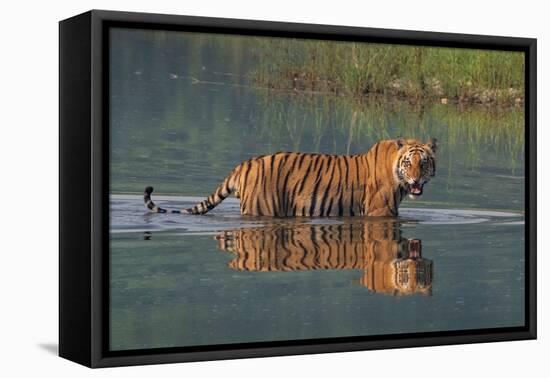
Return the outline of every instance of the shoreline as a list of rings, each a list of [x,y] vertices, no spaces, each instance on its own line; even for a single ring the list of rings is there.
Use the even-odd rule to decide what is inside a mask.
[[[348,90],[326,87],[325,85],[310,81],[307,85],[298,85],[297,81],[281,80],[276,84],[271,81],[267,81],[252,77],[250,87],[272,91],[280,91],[304,95],[331,95],[343,98],[348,98],[353,101],[363,102],[369,99],[376,99],[376,101],[393,101],[398,100],[414,105],[431,105],[438,104],[462,106],[485,106],[495,106],[499,108],[523,108],[525,103],[525,93],[516,88],[498,89],[471,89],[470,93],[459,95],[442,93],[436,87],[420,95],[413,90],[407,90],[411,83],[390,82],[385,90],[365,91],[361,93],[354,93]],[[282,83],[289,83],[293,84],[285,85]]]

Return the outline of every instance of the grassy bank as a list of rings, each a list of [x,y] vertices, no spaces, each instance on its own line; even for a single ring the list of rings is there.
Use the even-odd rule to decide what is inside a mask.
[[[273,39],[268,41],[262,40],[256,50],[259,64],[252,76],[254,83],[274,89],[325,92],[358,97],[373,94],[401,97],[414,102],[425,100],[443,102],[521,105],[524,100],[524,53],[497,51],[360,43],[282,39]]]

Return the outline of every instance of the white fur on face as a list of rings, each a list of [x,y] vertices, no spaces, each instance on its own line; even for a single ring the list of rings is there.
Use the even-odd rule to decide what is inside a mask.
[[[415,195],[411,193],[408,194],[408,195],[410,199],[415,200],[416,200],[421,196],[419,195]]]

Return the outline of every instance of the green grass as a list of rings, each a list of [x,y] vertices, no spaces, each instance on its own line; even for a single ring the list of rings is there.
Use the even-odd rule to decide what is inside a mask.
[[[482,151],[490,150],[500,159],[505,160],[507,168],[512,172],[523,163],[516,159],[524,153],[524,112],[513,108],[488,108],[482,105],[460,106],[449,106],[441,104],[412,104],[399,100],[386,100],[352,101],[345,97],[306,95],[297,94],[290,103],[284,93],[273,92],[263,99],[257,121],[257,136],[268,138],[275,147],[268,152],[276,152],[284,139],[290,139],[292,150],[303,151],[306,145],[312,147],[312,152],[320,152],[340,154],[358,153],[357,147],[363,143],[368,147],[368,142],[404,136],[421,140],[436,136],[441,147],[451,159],[463,159],[465,166],[474,169],[483,165],[484,155]]]
[[[378,44],[287,39],[257,39],[256,49],[259,65],[251,76],[256,84],[270,88],[284,90],[329,92],[342,95],[359,97],[374,94],[402,97],[412,101],[433,100],[445,102],[514,104],[521,105],[524,100],[524,53],[518,52]]]

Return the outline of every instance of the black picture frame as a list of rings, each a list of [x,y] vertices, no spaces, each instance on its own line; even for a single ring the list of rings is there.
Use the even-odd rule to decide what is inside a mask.
[[[99,367],[255,357],[395,348],[532,339],[536,338],[536,60],[536,39],[396,30],[181,16],[92,10],[59,23],[59,135],[60,153],[59,296],[59,356],[90,367]],[[197,347],[168,348],[112,352],[108,351],[108,307],[109,199],[108,195],[109,133],[109,106],[108,34],[111,27],[193,31],[216,33],[390,43],[518,51],[525,52],[526,181],[525,255],[525,326],[521,327],[374,336],[364,336],[284,342],[269,342]]]

